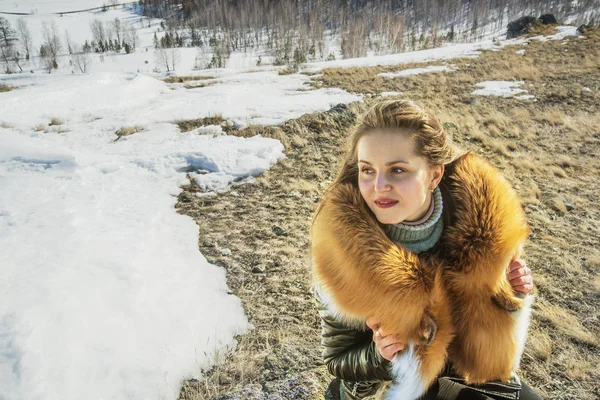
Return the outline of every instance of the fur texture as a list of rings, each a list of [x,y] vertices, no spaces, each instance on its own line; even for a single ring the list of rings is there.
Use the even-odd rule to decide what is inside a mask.
[[[439,244],[442,250],[439,257],[417,255],[395,245],[389,238],[364,201],[358,189],[350,184],[337,185],[327,192],[322,200],[320,211],[315,215],[311,232],[311,248],[313,275],[315,281],[329,297],[337,310],[348,318],[363,320],[376,315],[388,331],[398,332],[406,343],[412,343],[405,352],[395,357],[393,371],[395,382],[386,398],[418,398],[438,376],[449,357],[457,370],[470,384],[497,379],[508,380],[522,349],[515,333],[519,323],[511,311],[522,309],[523,300],[515,296],[507,278],[506,270],[510,260],[516,257],[529,232],[518,198],[507,182],[491,165],[475,155],[467,153],[452,164],[443,179],[456,203],[455,223],[445,229]],[[437,328],[433,341],[423,329],[432,318]]]

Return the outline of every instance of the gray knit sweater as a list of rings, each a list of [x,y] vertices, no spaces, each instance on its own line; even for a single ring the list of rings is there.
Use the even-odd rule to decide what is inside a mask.
[[[441,218],[443,206],[442,194],[438,186],[433,193],[433,199],[429,211],[420,221],[410,222],[403,222],[396,224],[389,224],[385,226],[386,233],[393,241],[397,242],[410,251],[416,253],[420,253],[429,250],[434,246],[441,236],[443,228],[443,219]]]

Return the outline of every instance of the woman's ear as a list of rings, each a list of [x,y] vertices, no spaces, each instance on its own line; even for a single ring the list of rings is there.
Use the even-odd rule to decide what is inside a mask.
[[[438,186],[443,176],[445,169],[444,165],[443,164],[441,165],[437,165],[432,167],[432,173],[431,186],[434,188]]]

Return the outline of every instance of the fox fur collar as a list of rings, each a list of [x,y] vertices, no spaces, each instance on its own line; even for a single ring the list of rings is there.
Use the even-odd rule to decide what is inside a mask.
[[[378,317],[388,332],[398,332],[405,340],[405,350],[395,356],[392,365],[393,384],[385,396],[389,399],[415,399],[421,396],[434,381],[448,360],[470,384],[500,379],[507,382],[518,365],[524,346],[529,318],[531,295],[524,299],[516,295],[508,281],[506,271],[510,261],[518,257],[529,230],[518,197],[504,177],[490,164],[472,153],[467,153],[448,165],[441,183],[447,188],[455,207],[450,224],[446,225],[435,251],[418,255],[398,246],[390,239],[365,202],[356,186],[350,183],[333,186],[324,195],[314,215],[311,230],[311,262],[314,282],[329,303],[330,309],[349,324],[353,321],[363,322],[370,316]]]

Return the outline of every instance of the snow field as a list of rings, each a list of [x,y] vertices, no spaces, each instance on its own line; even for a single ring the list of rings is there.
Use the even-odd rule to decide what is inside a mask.
[[[94,73],[83,75],[59,74],[26,74],[9,76],[7,80],[19,89],[1,94],[0,119],[5,127],[0,138],[0,263],[4,267],[0,285],[0,398],[21,399],[169,399],[177,396],[182,379],[197,377],[235,347],[234,337],[250,328],[238,298],[228,294],[224,270],[207,262],[198,249],[198,228],[191,218],[177,214],[174,208],[180,185],[187,183],[186,174],[198,171],[195,180],[207,192],[225,191],[233,181],[252,179],[285,156],[281,142],[259,136],[246,138],[224,135],[220,126],[208,126],[182,134],[173,121],[219,114],[240,128],[249,124],[276,124],[309,112],[325,110],[338,103],[361,99],[338,89],[302,90],[310,78],[300,75],[279,75],[274,71],[235,74],[231,71],[215,71],[214,85],[190,90],[139,74]],[[135,134],[117,139],[115,131],[128,125],[142,128]],[[39,125],[46,126],[52,118],[61,120],[63,124],[37,131]]]

